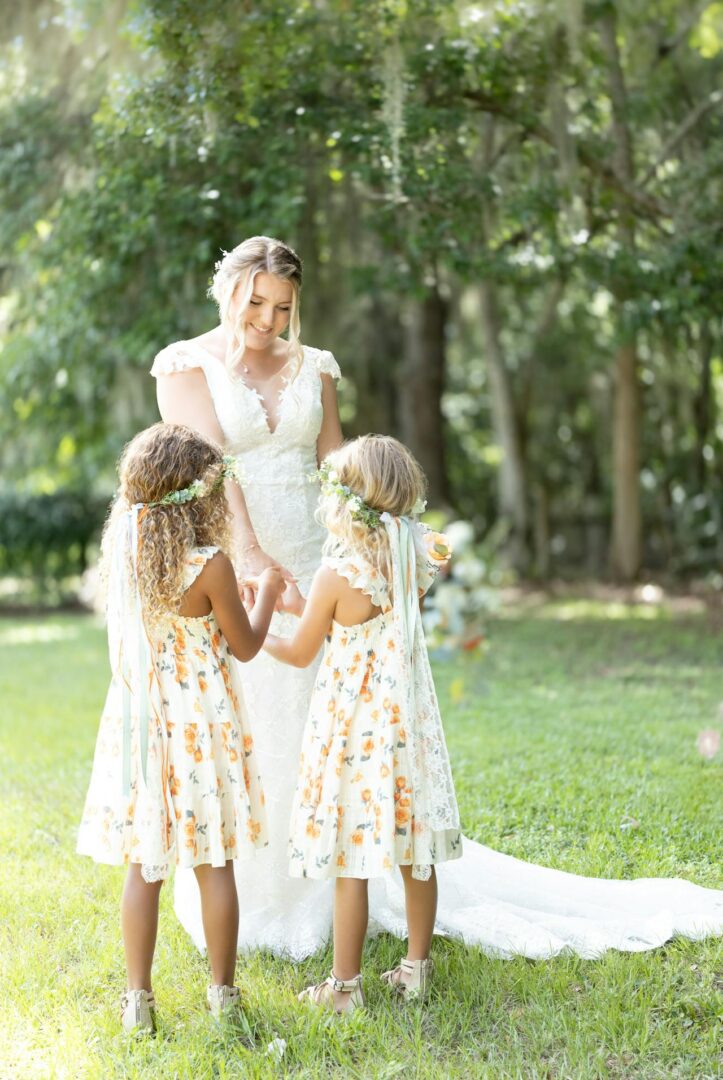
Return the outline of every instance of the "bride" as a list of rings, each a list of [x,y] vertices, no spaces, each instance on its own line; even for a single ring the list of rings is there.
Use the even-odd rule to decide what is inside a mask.
[[[242,463],[245,487],[227,486],[241,577],[253,576],[272,563],[282,567],[291,589],[306,592],[320,560],[322,533],[314,518],[318,489],[307,480],[323,457],[342,442],[335,387],[340,371],[332,353],[300,344],[299,296],[303,271],[298,257],[287,245],[266,237],[252,237],[227,253],[217,266],[211,291],[219,307],[220,325],[205,334],[169,345],[156,356],[151,372],[156,377],[159,408],[164,421],[186,424],[220,443]],[[581,877],[529,864],[465,839],[463,858],[438,869],[439,901],[436,930],[500,956],[551,957],[566,948],[588,958],[609,949],[642,950],[657,947],[676,933],[694,937],[723,932],[723,891],[708,890],[678,879],[615,881]],[[331,882],[291,879],[287,873],[287,835],[302,732],[317,668],[293,669],[262,653],[241,671],[266,793],[270,844],[254,861],[235,865],[240,903],[239,950],[264,949],[297,960],[316,952],[328,940],[331,924]],[[401,879],[370,882],[371,926],[403,936],[405,924]],[[199,949],[205,945],[197,884],[191,871],[176,872],[175,909]],[[271,631],[288,634],[291,616],[276,613]]]

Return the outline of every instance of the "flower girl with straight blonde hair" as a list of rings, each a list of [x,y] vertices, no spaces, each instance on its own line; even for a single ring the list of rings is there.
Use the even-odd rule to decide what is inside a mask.
[[[423,507],[425,480],[419,465],[406,448],[392,437],[369,435],[350,442],[327,457],[320,470],[322,488],[319,515],[328,532],[322,564],[313,581],[308,600],[295,606],[301,622],[291,639],[268,636],[264,648],[276,658],[296,666],[309,665],[326,637],[326,646],[316,681],[304,735],[289,840],[290,873],[296,877],[335,878],[333,970],[324,982],[307,988],[300,997],[345,1013],[363,1005],[361,960],[368,919],[368,881],[399,867],[404,881],[409,942],[406,958],[383,979],[401,997],[425,997],[431,966],[429,954],[436,914],[437,892],[434,865],[461,855],[459,818],[446,747],[421,625],[419,600],[450,553],[442,536],[430,533],[415,517]]]

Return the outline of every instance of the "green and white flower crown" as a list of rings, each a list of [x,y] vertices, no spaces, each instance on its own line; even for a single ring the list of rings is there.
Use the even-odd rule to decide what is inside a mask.
[[[326,496],[334,495],[341,501],[346,503],[351,513],[353,520],[361,522],[368,527],[373,529],[379,527],[381,523],[381,513],[364,502],[361,497],[340,481],[338,474],[328,461],[323,461],[318,470],[309,476],[309,482],[320,482],[322,494]],[[426,501],[419,499],[412,510],[412,514],[417,515],[422,514],[426,508]]]
[[[234,479],[240,486],[243,482],[242,472],[239,463],[233,455],[224,455],[222,469],[212,483],[202,478],[195,480],[185,488],[169,492],[160,499],[147,504],[148,506],[169,505],[182,505],[195,499],[204,497],[221,487],[226,479]]]

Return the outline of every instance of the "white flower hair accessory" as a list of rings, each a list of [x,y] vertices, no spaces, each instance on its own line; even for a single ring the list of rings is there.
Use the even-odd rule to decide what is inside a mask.
[[[323,461],[317,471],[309,475],[309,482],[320,482],[322,493],[327,496],[334,495],[341,501],[347,503],[352,516],[353,520],[362,522],[368,527],[374,529],[379,527],[381,522],[381,514],[366,504],[358,495],[340,481],[337,472],[327,461]]]
[[[185,488],[170,492],[165,495],[160,499],[146,504],[147,506],[168,505],[181,505],[198,498],[203,498],[221,487],[226,479],[232,479],[241,486],[243,482],[242,470],[237,459],[231,455],[224,455],[222,468],[219,474],[211,484],[204,478],[197,479]]]

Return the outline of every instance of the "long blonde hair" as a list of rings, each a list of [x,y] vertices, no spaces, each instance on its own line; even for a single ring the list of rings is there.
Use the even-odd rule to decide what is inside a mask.
[[[302,265],[299,256],[284,242],[265,236],[255,236],[245,240],[229,252],[217,263],[209,294],[217,302],[221,323],[231,344],[226,357],[226,365],[230,373],[242,357],[244,350],[244,324],[247,308],[253,292],[255,276],[260,272],[272,274],[290,283],[292,287],[292,300],[287,337],[296,363],[290,378],[295,378],[303,360],[303,351],[300,339],[300,293],[302,282]],[[241,292],[238,304],[238,314],[234,322],[230,313],[232,301],[239,288]]]
[[[170,493],[187,487],[201,478],[208,493],[179,504],[145,505],[138,515],[137,581],[146,624],[158,623],[166,615],[178,611],[184,593],[186,560],[191,550],[199,546],[214,546],[229,552],[231,548],[230,513],[222,482],[223,449],[184,425],[158,423],[135,436],[125,448],[119,461],[120,489],[105,526],[102,543],[101,580],[107,583],[113,553],[112,549],[118,517],[134,505],[154,503]]]
[[[408,448],[391,436],[369,434],[350,441],[324,459],[337,474],[339,482],[347,487],[371,509],[397,517],[410,515],[426,493],[426,479],[420,466]],[[388,539],[384,525],[373,528],[354,518],[351,503],[333,494],[321,496],[316,518],[330,533],[324,545],[324,554],[331,554],[338,546],[360,555],[391,584],[391,571]]]

